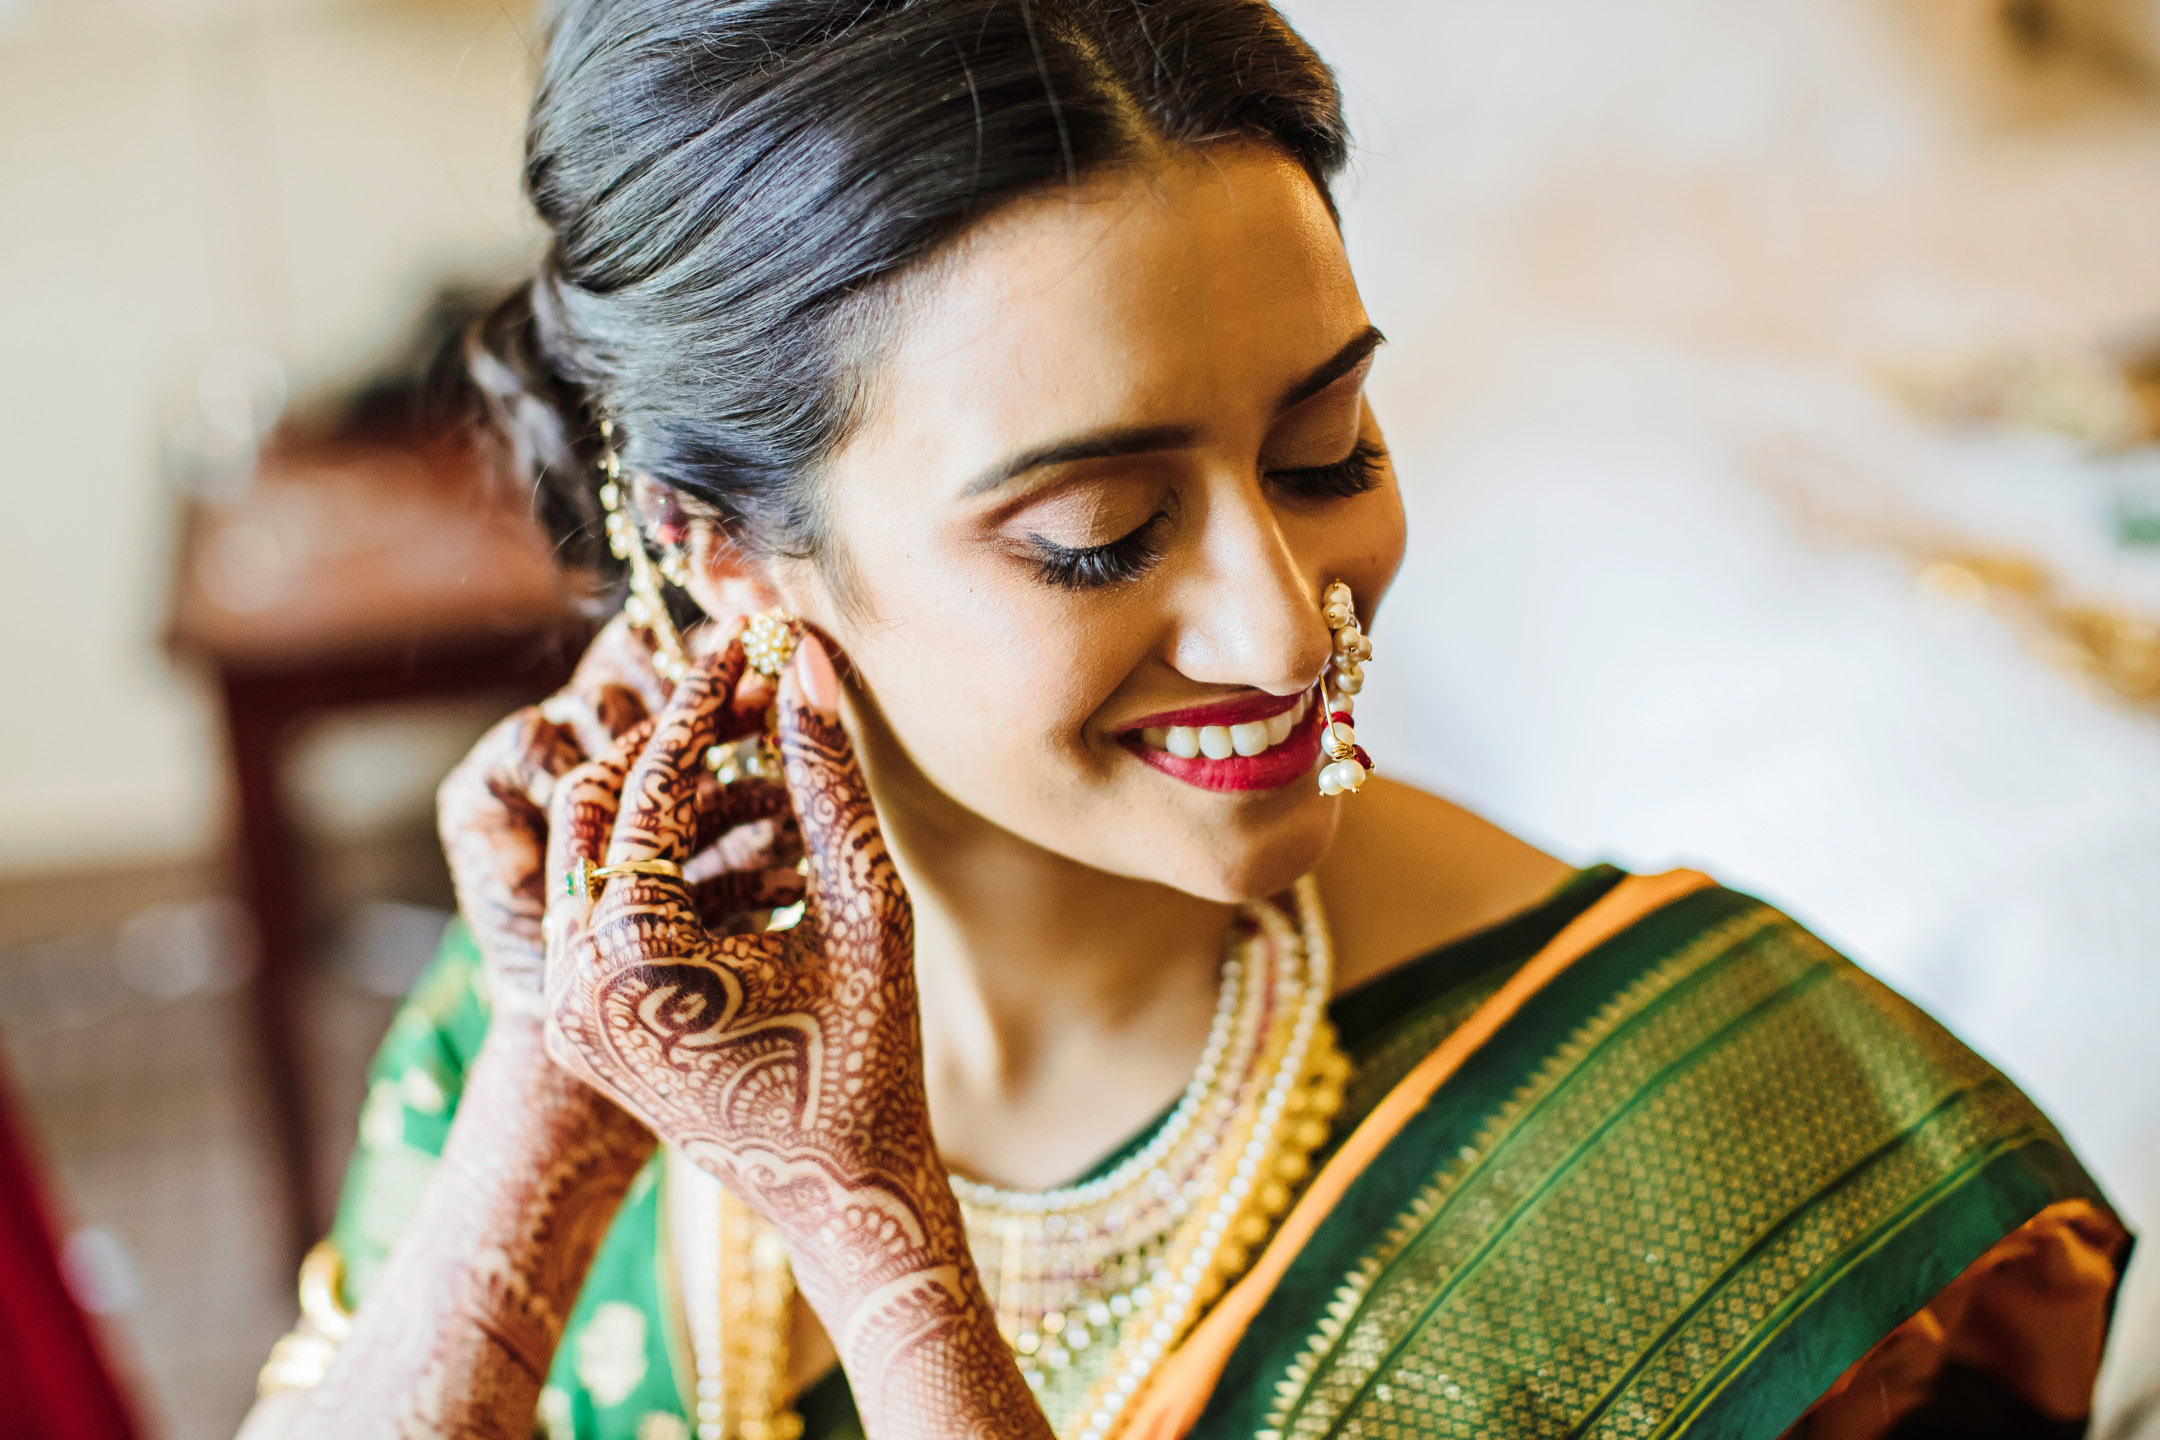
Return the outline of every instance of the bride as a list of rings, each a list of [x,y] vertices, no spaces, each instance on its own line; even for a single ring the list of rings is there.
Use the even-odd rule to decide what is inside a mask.
[[[557,13],[528,134],[527,188],[553,239],[538,276],[475,329],[466,357],[485,425],[577,572],[623,604],[562,695],[502,722],[443,788],[442,826],[464,918],[384,1041],[336,1227],[303,1268],[304,1321],[272,1354],[246,1434],[673,1437],[1702,1435],[1865,1437],[1985,1415],[1997,1434],[2070,1434],[2086,1414],[2126,1234],[2057,1133],[1999,1073],[1784,916],[1698,876],[1574,868],[1375,770],[1355,734],[1369,623],[1405,555],[1400,499],[1365,383],[1382,344],[1349,270],[1328,190],[1349,145],[1331,73],[1261,0],[573,0]]]

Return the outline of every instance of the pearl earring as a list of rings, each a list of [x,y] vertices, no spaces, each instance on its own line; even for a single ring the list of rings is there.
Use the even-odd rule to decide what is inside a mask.
[[[777,721],[777,711],[769,711],[766,718],[767,732],[709,748],[705,762],[723,786],[747,779],[779,780],[783,775],[779,752],[769,733]],[[767,610],[748,617],[741,638],[748,667],[777,680],[791,659],[800,637],[800,622],[780,610]]]
[[[1357,792],[1374,767],[1368,753],[1356,741],[1352,720],[1355,696],[1362,688],[1364,663],[1372,656],[1371,643],[1357,624],[1352,593],[1345,583],[1337,579],[1325,589],[1322,604],[1323,619],[1333,634],[1332,654],[1320,687],[1327,720],[1322,739],[1330,761],[1319,770],[1318,785],[1323,796]]]

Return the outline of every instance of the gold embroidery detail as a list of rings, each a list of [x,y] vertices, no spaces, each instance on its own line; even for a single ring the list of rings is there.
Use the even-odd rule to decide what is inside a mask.
[[[2024,1099],[1931,1021],[1765,906],[1734,917],[1646,972],[1574,1031],[1406,1207],[1352,1270],[1273,1389],[1263,1435],[1308,1440],[1350,1425],[1370,1432],[1462,1437],[1569,1430],[1602,1437],[1670,1434],[1708,1404],[1719,1368],[1775,1331],[1781,1306],[1841,1252],[1875,1232],[1925,1185],[2045,1128]],[[1503,1244],[1508,1264],[1484,1263]]]

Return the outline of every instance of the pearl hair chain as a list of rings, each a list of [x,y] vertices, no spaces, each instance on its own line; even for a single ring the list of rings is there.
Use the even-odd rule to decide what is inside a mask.
[[[599,425],[602,446],[599,460],[603,481],[598,493],[605,516],[605,534],[612,553],[626,564],[630,591],[624,602],[625,616],[651,638],[654,670],[670,684],[679,683],[688,672],[688,656],[660,586],[663,578],[679,585],[688,579],[686,562],[679,551],[663,546],[662,560],[656,564],[647,549],[646,540],[630,508],[616,440],[614,419],[603,417]]]

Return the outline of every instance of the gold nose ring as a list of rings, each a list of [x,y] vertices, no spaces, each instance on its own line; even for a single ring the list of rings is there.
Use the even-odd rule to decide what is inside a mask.
[[[586,858],[566,872],[564,878],[564,893],[574,898],[589,899],[597,892],[600,882],[616,877],[635,874],[660,876],[681,880],[684,872],[678,863],[663,859],[636,860],[613,866],[598,866]]]

